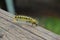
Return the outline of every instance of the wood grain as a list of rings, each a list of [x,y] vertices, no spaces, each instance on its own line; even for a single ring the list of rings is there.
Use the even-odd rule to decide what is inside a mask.
[[[0,40],[60,40],[60,35],[58,35],[49,31],[45,29],[40,26],[33,26],[29,24],[25,23],[21,23],[21,21],[18,25],[18,23],[14,23],[13,21],[13,17],[14,15],[7,12],[1,9],[0,10],[0,33],[1,35],[0,36],[3,35],[1,39],[0,37]]]

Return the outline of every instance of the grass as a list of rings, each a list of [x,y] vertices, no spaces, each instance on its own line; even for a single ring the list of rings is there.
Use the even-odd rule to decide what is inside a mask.
[[[43,27],[55,33],[60,35],[60,19],[55,17],[49,17],[44,20],[40,19],[42,20],[39,20],[40,24],[43,24],[45,26]]]

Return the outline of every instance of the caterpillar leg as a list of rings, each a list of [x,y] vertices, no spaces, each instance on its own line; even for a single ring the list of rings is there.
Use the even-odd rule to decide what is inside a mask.
[[[33,25],[37,26],[39,24],[33,23],[32,22],[32,27]]]

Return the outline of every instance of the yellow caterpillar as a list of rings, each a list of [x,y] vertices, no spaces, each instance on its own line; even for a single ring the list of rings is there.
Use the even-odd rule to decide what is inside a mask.
[[[21,21],[21,20],[24,21],[37,25],[38,23],[39,22],[35,19],[27,16],[19,15],[15,15],[14,20],[14,22]]]

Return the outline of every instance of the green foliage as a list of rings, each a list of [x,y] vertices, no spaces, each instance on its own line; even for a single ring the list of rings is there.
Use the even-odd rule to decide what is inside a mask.
[[[45,26],[43,27],[55,33],[60,35],[60,19],[55,17],[49,17],[44,20],[45,21],[40,20],[41,24],[42,23],[42,21]]]

